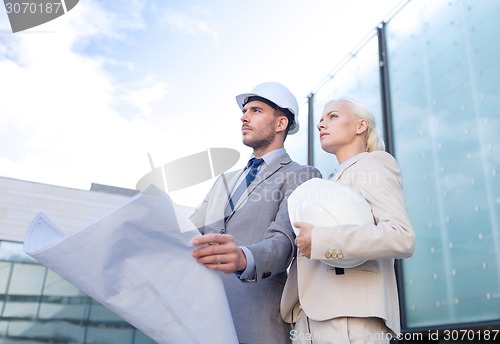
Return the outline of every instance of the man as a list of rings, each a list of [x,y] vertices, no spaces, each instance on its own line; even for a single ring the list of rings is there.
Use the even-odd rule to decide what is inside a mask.
[[[279,309],[281,295],[287,276],[286,270],[294,255],[294,236],[288,215],[287,198],[296,187],[308,179],[322,176],[316,169],[293,162],[283,147],[286,135],[298,132],[298,104],[292,93],[284,86],[274,81],[257,85],[251,92],[235,97],[242,111],[242,142],[253,149],[252,158],[245,169],[221,176],[191,218],[203,235],[193,240],[193,245],[198,246],[192,253],[198,262],[210,269],[224,272],[223,281],[239,341],[246,344],[270,344],[289,343],[291,328],[281,320]]]

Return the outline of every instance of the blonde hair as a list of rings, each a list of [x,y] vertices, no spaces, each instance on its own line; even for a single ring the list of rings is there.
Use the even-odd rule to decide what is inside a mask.
[[[366,120],[368,124],[368,127],[366,131],[365,141],[366,149],[369,152],[379,150],[385,150],[385,145],[380,136],[376,127],[376,123],[375,118],[372,112],[365,107],[360,103],[352,99],[346,97],[343,97],[330,101],[325,105],[328,105],[337,101],[341,101],[347,104],[349,108],[357,118]]]

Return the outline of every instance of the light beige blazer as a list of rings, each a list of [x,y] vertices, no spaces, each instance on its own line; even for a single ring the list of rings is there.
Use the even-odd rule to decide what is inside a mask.
[[[315,227],[312,232],[311,259],[306,258],[299,253],[291,266],[289,276],[283,292],[281,303],[281,314],[284,321],[291,323],[295,321],[298,302],[309,319],[322,321],[338,317],[378,317],[384,320],[388,328],[398,334],[400,330],[399,304],[394,265],[395,259],[406,258],[413,254],[415,243],[415,236],[407,214],[399,168],[394,158],[383,150],[358,154],[350,163],[337,172],[333,181],[349,185],[363,195],[371,206],[375,224],[359,225],[342,225],[326,227]],[[357,267],[344,269],[344,274],[336,274],[335,269],[319,261],[321,259],[361,259],[369,261]]]

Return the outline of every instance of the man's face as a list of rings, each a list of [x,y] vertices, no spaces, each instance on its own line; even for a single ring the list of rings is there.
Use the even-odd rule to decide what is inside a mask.
[[[277,131],[279,118],[276,114],[276,110],[264,103],[259,101],[251,101],[246,104],[242,110],[243,114],[241,118],[242,124],[242,139],[244,144],[254,149],[255,150],[264,148],[274,143],[277,138]]]

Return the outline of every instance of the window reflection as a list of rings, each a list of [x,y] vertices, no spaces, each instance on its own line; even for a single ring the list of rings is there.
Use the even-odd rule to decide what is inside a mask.
[[[392,108],[394,116],[396,151],[405,180],[405,192],[411,217],[417,234],[417,249],[412,259],[403,261],[407,324],[410,328],[484,321],[498,319],[500,304],[500,250],[498,192],[500,185],[497,174],[500,163],[500,151],[498,103],[499,78],[491,76],[500,74],[497,56],[500,49],[500,24],[496,18],[500,12],[500,3],[492,0],[479,1],[435,1],[411,2],[388,24]]]

